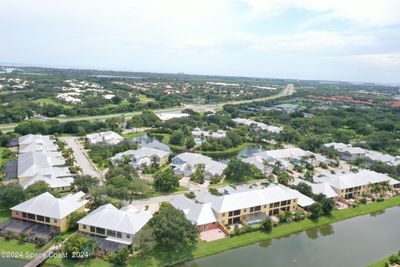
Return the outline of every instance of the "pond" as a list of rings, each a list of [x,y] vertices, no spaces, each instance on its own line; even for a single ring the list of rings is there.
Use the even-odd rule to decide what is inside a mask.
[[[253,267],[276,266],[285,266],[308,267],[316,266],[333,267],[347,267],[365,266],[375,262],[391,254],[400,250],[400,207],[394,207],[378,213],[356,217],[351,219],[319,227],[287,236],[232,250],[215,255],[178,265],[180,267],[185,266],[208,267],[212,266],[225,267],[236,267],[249,266]]]
[[[138,143],[140,146],[145,147],[149,147],[159,149],[164,151],[171,152],[171,149],[166,145],[161,142],[162,141],[156,138],[158,137],[153,137],[146,134],[144,134],[144,135],[132,138],[133,141]]]
[[[0,257],[0,266],[5,267],[21,267],[25,265],[26,263],[26,262],[21,260],[13,259],[4,258]]]

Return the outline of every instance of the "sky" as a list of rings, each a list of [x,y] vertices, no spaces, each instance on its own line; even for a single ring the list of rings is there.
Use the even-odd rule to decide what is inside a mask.
[[[159,72],[260,77],[390,83],[400,83],[400,0],[187,0],[0,0],[0,63],[40,66]]]

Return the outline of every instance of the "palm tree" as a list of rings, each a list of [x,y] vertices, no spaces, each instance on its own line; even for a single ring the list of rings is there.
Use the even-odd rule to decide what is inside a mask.
[[[267,173],[267,168],[271,166],[269,162],[267,160],[263,160],[264,172],[264,174]]]

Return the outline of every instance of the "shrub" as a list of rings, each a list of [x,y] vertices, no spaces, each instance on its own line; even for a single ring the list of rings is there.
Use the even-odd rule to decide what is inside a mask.
[[[37,247],[43,247],[45,244],[46,243],[44,239],[39,237],[35,238],[35,241],[34,241]]]
[[[191,192],[188,192],[184,194],[187,198],[192,199],[194,199],[196,196],[194,192],[190,191]]]
[[[240,235],[241,233],[241,229],[237,226],[239,225],[235,225],[233,231],[233,233],[236,237],[236,235]]]
[[[19,236],[19,240],[22,242],[26,242],[28,237],[29,236],[25,233],[20,233]]]
[[[216,196],[221,196],[222,195],[217,189],[213,188],[209,188],[209,193]]]
[[[273,223],[271,219],[269,218],[265,218],[267,219],[263,220],[260,227],[261,229],[262,230],[266,232],[271,232],[273,228]]]
[[[14,233],[10,231],[7,231],[5,234],[5,240],[7,240],[7,241],[12,239],[14,237]]]

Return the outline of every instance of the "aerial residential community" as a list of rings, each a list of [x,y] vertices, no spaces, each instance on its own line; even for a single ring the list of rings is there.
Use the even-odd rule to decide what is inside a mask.
[[[157,0],[147,1],[66,1],[28,1],[2,0],[0,7],[0,34],[4,40],[0,44],[0,266],[11,267],[57,266],[98,267],[132,266],[137,267],[187,266],[210,267],[274,266],[319,267],[400,267],[400,53],[399,49],[400,1],[383,0],[279,1],[246,0],[232,1]]]

